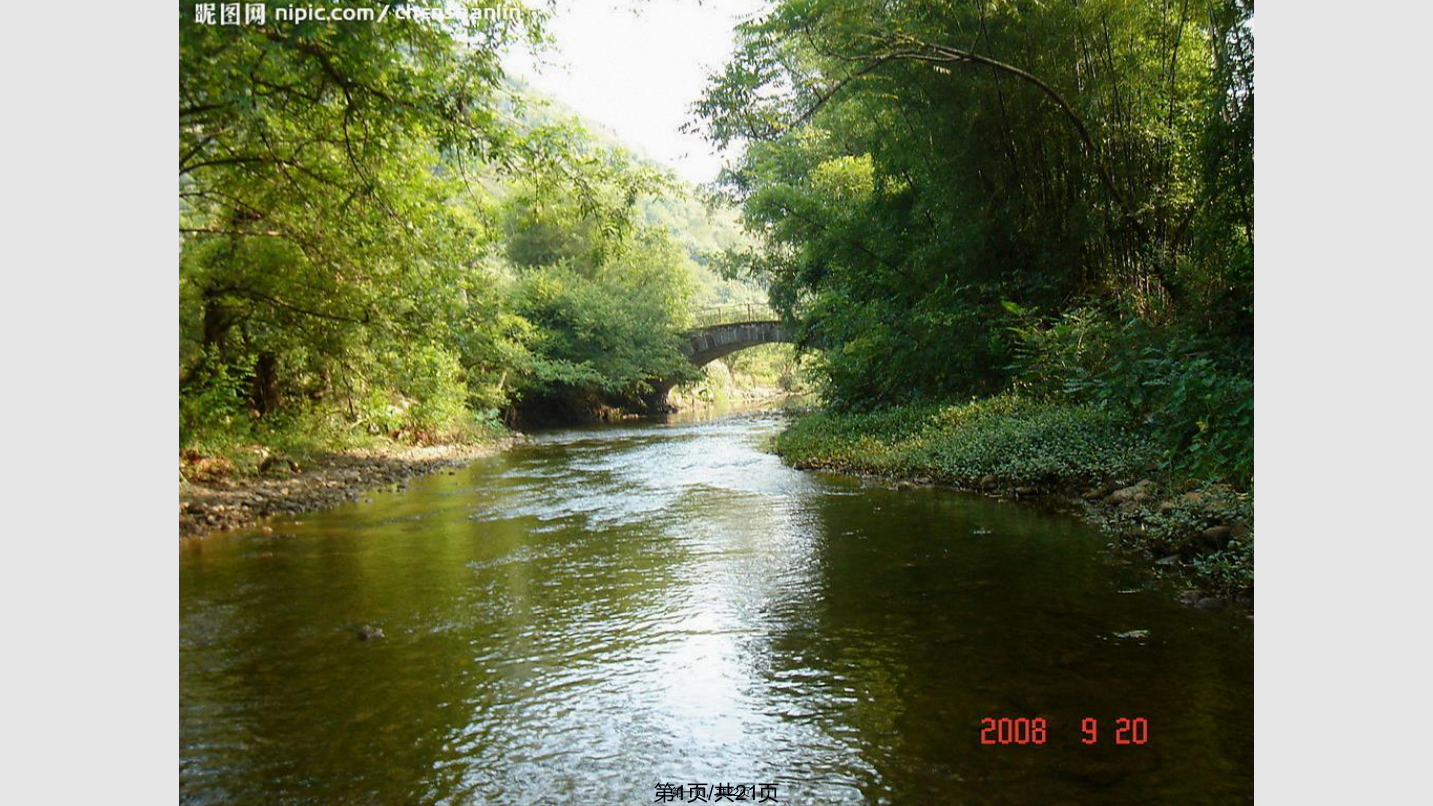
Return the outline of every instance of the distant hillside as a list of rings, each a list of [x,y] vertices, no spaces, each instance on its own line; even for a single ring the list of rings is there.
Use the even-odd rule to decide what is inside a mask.
[[[668,167],[652,160],[626,143],[614,132],[599,123],[587,119],[561,101],[536,91],[521,81],[512,80],[513,92],[522,98],[520,114],[522,121],[534,127],[575,123],[585,130],[598,145],[624,151],[635,161],[652,167],[669,176],[672,190],[661,195],[640,198],[637,202],[638,221],[643,224],[666,228],[691,261],[689,269],[697,288],[696,305],[703,306],[766,301],[766,290],[754,282],[722,278],[714,266],[714,258],[723,251],[745,244],[748,238],[741,226],[735,208],[704,201],[698,188],[681,179]]]
[[[743,244],[748,237],[738,224],[737,213],[730,207],[712,207],[697,198],[695,188],[684,186],[684,194],[642,199],[638,203],[642,223],[666,228],[691,259],[693,276],[698,286],[697,304],[702,306],[749,302],[766,302],[766,290],[753,282],[722,278],[713,265],[714,257],[723,251]]]

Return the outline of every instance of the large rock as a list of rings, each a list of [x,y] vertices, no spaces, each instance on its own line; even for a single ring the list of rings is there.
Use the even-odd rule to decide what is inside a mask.
[[[1199,544],[1202,549],[1210,551],[1217,551],[1227,547],[1232,535],[1232,529],[1226,525],[1216,525],[1203,530],[1199,537]]]
[[[286,457],[272,455],[267,457],[259,464],[259,471],[264,474],[286,476],[298,471],[300,466],[294,461]]]
[[[1110,505],[1120,505],[1127,502],[1142,503],[1151,497],[1154,484],[1151,480],[1146,479],[1130,486],[1116,490],[1105,498],[1105,504]]]

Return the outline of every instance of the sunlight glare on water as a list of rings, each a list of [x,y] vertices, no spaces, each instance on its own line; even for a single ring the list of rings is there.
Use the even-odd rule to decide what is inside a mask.
[[[460,471],[326,512],[271,522],[273,534],[248,531],[185,544],[181,551],[181,793],[186,802],[303,799],[320,801],[529,802],[541,799],[652,803],[654,782],[776,783],[779,802],[1218,802],[1252,799],[1252,627],[1241,614],[1187,611],[1136,573],[1102,557],[1103,540],[1068,515],[941,490],[896,491],[857,480],[791,470],[760,447],[781,425],[774,415],[560,430]],[[980,718],[1043,715],[1052,726],[1045,746],[992,747],[979,744]],[[1144,746],[1081,745],[1079,723],[1085,717],[1145,716],[1153,738]],[[381,626],[383,640],[357,641],[361,625]],[[1113,637],[1147,629],[1146,641]]]

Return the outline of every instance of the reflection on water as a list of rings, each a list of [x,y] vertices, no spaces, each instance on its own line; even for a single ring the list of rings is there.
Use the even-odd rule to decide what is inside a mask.
[[[1031,507],[938,490],[892,491],[850,479],[792,471],[759,447],[780,425],[769,415],[566,430],[461,470],[328,512],[272,522],[273,534],[241,533],[184,545],[181,550],[181,791],[187,801],[276,800],[418,802],[652,802],[655,782],[776,783],[780,802],[1076,803],[1223,802],[1253,798],[1252,627],[1240,614],[1189,612],[1100,557],[1103,541],[1072,518]],[[1047,745],[981,746],[980,719],[987,716],[1044,716],[1051,727]],[[1114,719],[1123,716],[1149,719],[1148,745],[1114,745]],[[1082,717],[1099,717],[1109,734],[1090,747],[1080,741]],[[382,628],[385,639],[358,641],[363,625]],[[1146,629],[1145,639],[1115,636]]]

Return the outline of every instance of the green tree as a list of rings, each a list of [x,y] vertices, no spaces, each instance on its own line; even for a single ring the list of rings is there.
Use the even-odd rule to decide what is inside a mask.
[[[540,36],[540,18],[531,15],[515,21],[474,19],[471,24],[395,18],[379,23],[279,22],[270,8],[265,25],[213,26],[194,23],[194,3],[180,3],[179,179],[181,246],[181,389],[195,390],[236,371],[251,375],[249,402],[259,415],[276,411],[286,398],[362,397],[370,385],[399,385],[414,373],[394,365],[394,343],[420,346],[396,353],[398,358],[450,352],[451,323],[461,316],[465,296],[486,291],[465,276],[479,246],[497,235],[461,169],[472,162],[506,167],[547,157],[539,137],[520,137],[504,110],[498,54],[506,44]]]
[[[1114,342],[1116,350],[1158,350],[1162,356],[1207,356],[1219,381],[1234,390],[1252,370],[1252,4],[1233,0],[1088,0],[1080,3],[781,0],[762,17],[739,27],[736,54],[712,79],[696,109],[710,138],[720,146],[742,141],[747,147],[722,180],[759,242],[732,262],[770,284],[772,300],[793,322],[806,346],[820,348],[828,402],[854,408],[994,393],[1022,379],[1033,343],[1021,335],[1053,328],[1067,311],[1093,309],[1112,322],[1142,322],[1146,336]],[[1136,414],[1167,418],[1172,452],[1196,444],[1174,433],[1195,425],[1187,415],[1150,411],[1156,395],[1108,396]],[[1120,361],[1128,381],[1143,356],[1135,353]]]

